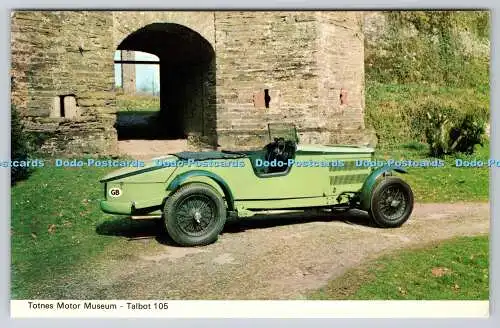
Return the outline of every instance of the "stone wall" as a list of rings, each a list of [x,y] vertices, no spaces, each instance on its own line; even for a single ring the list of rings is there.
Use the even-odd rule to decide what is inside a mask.
[[[113,60],[104,60],[104,58],[113,58],[114,53],[112,35],[112,14],[104,12],[71,12],[67,11],[39,12],[20,11],[13,14],[11,28],[12,68],[12,102],[18,109],[24,120],[25,130],[38,132],[45,141],[42,149],[49,153],[65,152],[84,153],[114,153],[116,149],[116,132],[113,127],[114,117],[114,77]],[[74,97],[78,109],[71,117],[59,117],[61,113],[58,106],[68,101],[60,98],[65,96]]]
[[[186,84],[199,85],[186,98],[182,114],[187,134],[207,137],[224,148],[243,147],[258,147],[266,142],[267,124],[274,122],[288,122],[297,124],[303,143],[358,143],[363,140],[364,74],[362,12],[101,12],[84,11],[40,12],[27,11],[14,13],[12,20],[12,102],[19,108],[27,130],[40,132],[46,139],[44,150],[54,153],[115,153],[116,149],[114,77],[113,60],[115,51],[128,35],[152,23],[176,23],[193,31],[211,45],[215,53],[213,67],[187,80]],[[198,108],[215,108],[207,112]]]
[[[219,144],[227,146],[245,146],[265,143],[267,122],[288,122],[296,124],[301,136],[301,142],[312,143],[359,142],[362,138],[364,98],[363,94],[364,76],[363,37],[361,19],[363,14],[356,12],[217,12],[216,17],[217,63],[218,136]],[[268,108],[253,100],[261,96],[266,89],[271,99]],[[345,95],[345,102],[341,105],[340,94],[342,89]]]
[[[322,133],[314,135],[310,143],[360,143],[364,134],[364,55],[363,14],[359,12],[317,12],[318,33],[316,58],[319,70],[318,83],[318,109],[317,120],[310,122],[311,127],[317,126]]]

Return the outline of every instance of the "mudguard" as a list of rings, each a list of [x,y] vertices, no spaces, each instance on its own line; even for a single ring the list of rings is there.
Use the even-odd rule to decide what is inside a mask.
[[[368,176],[363,185],[360,192],[360,209],[367,211],[371,208],[371,195],[374,188],[377,180],[380,176],[392,174],[391,170],[400,173],[407,174],[407,171],[401,167],[397,166],[392,166],[386,165],[375,170]]]
[[[232,193],[227,183],[218,175],[212,172],[207,171],[203,170],[193,170],[181,174],[175,177],[168,186],[167,189],[169,191],[174,191],[178,188],[186,181],[190,178],[195,177],[207,177],[211,179],[217,183],[224,193],[225,199],[227,203],[228,207],[230,211],[234,210],[234,198]]]

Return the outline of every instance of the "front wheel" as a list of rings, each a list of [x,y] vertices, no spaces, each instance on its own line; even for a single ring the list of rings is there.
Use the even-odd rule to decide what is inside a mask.
[[[206,184],[198,183],[193,183],[181,187],[165,202],[164,213],[166,229],[171,238],[177,243],[183,246],[191,246],[206,245],[215,242],[223,228],[226,220],[226,209],[224,201],[218,192],[212,187]]]
[[[407,221],[412,213],[414,201],[413,193],[409,185],[404,181],[397,177],[386,177],[377,184],[372,193],[371,200],[370,215],[373,221],[377,226],[387,228],[399,227]]]

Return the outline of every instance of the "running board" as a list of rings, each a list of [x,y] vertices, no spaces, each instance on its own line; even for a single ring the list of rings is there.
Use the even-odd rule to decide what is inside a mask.
[[[144,215],[142,216],[131,216],[131,219],[136,220],[141,220],[156,219],[160,219],[163,217],[160,215]]]

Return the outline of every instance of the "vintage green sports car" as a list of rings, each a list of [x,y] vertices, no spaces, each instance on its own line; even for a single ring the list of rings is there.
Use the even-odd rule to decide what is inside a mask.
[[[269,125],[269,136],[272,141],[261,150],[237,151],[180,152],[146,162],[144,166],[139,168],[126,167],[110,173],[100,181],[103,185],[105,198],[100,204],[102,211],[112,214],[127,215],[133,218],[162,218],[167,232],[176,243],[186,246],[205,245],[216,241],[227,219],[248,217],[263,211],[284,210],[294,211],[315,208],[328,211],[343,211],[354,209],[367,211],[375,224],[380,227],[398,227],[408,220],[413,209],[413,193],[408,184],[392,172],[407,173],[403,168],[390,166],[372,167],[374,148],[355,146],[335,146],[303,145],[298,143],[298,136],[294,126],[276,127]]]

